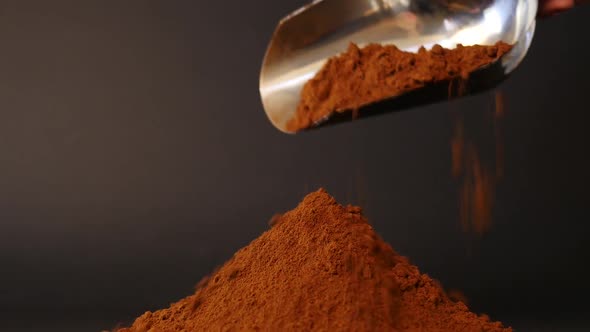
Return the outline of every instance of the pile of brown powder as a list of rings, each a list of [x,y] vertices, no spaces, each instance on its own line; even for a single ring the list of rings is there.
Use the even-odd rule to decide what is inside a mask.
[[[287,130],[295,132],[312,126],[317,122],[335,112],[353,111],[364,105],[392,97],[432,84],[449,81],[459,78],[465,79],[474,71],[497,60],[509,51],[513,46],[503,42],[499,42],[494,45],[488,46],[477,45],[471,46],[458,45],[455,49],[446,49],[437,44],[427,51],[423,46],[417,53],[405,52],[392,45],[385,46],[377,44],[371,44],[361,49],[352,43],[346,52],[330,59],[314,77],[306,83],[302,90],[300,103],[293,118],[287,124]]]
[[[238,331],[248,330],[279,331],[305,330],[328,331],[513,331],[498,322],[492,322],[486,317],[471,313],[463,303],[451,301],[435,281],[423,274],[405,258],[395,253],[374,231],[357,207],[343,207],[322,189],[310,194],[293,210],[275,219],[273,227],[237,253],[217,271],[198,285],[196,293],[174,304],[170,308],[154,312],[147,312],[137,319],[130,328],[123,328],[120,332]]]

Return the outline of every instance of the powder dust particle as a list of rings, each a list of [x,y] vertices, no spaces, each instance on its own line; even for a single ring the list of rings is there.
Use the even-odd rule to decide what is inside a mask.
[[[329,59],[313,78],[306,83],[302,89],[300,102],[294,116],[287,124],[287,130],[295,132],[311,127],[316,123],[336,112],[352,111],[353,117],[360,107],[430,85],[442,82],[451,82],[456,79],[467,79],[472,72],[496,61],[511,50],[512,46],[503,42],[499,42],[494,45],[483,45],[463,46],[459,44],[455,49],[447,49],[435,44],[430,51],[421,46],[417,53],[405,52],[392,45],[371,44],[361,48],[351,42],[345,53]]]
[[[308,195],[295,209],[275,218],[272,228],[240,250],[227,262],[209,277],[200,282],[195,293],[173,304],[167,309],[145,313],[135,320],[131,327],[120,329],[119,332],[257,331],[513,331],[498,322],[493,322],[485,315],[479,316],[469,311],[463,303],[450,300],[439,284],[410,264],[407,259],[399,255],[377,235],[364,217],[360,208],[340,205],[325,191],[321,189]]]

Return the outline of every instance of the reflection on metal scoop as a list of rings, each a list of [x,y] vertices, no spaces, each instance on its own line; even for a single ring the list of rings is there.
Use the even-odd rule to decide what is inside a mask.
[[[269,44],[260,73],[260,93],[266,114],[275,127],[288,134],[287,123],[295,114],[303,85],[317,73],[328,59],[345,51],[349,43],[353,42],[361,47],[370,43],[393,44],[402,50],[414,52],[421,46],[428,48],[436,44],[453,49],[458,43],[467,46],[476,44],[491,45],[500,40],[515,46],[499,62],[472,73],[465,89],[471,94],[494,87],[506,78],[518,65],[525,56],[533,37],[538,0],[318,0],[292,13],[280,22]],[[360,110],[359,117],[395,111],[448,99],[446,87],[430,86],[368,106],[373,109],[369,112]],[[336,114],[317,126],[352,120],[350,115]]]

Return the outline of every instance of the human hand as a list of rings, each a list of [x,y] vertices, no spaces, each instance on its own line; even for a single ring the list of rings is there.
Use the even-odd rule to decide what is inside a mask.
[[[576,3],[586,2],[588,1],[570,0],[539,0],[538,15],[540,17],[544,17],[551,16],[570,9],[573,8]]]

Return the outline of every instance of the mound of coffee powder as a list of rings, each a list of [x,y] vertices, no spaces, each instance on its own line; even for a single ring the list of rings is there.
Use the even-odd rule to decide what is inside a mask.
[[[513,331],[498,322],[491,322],[488,317],[475,315],[461,302],[453,302],[435,281],[423,274],[405,258],[397,254],[375,232],[362,215],[360,208],[340,205],[322,189],[309,195],[294,209],[274,219],[272,228],[237,253],[217,271],[198,284],[196,293],[160,311],[148,312],[137,318],[131,327],[118,330],[124,332],[238,331],[411,331]]]
[[[302,90],[300,103],[293,118],[287,124],[287,130],[294,132],[313,126],[317,122],[335,112],[353,111],[364,105],[396,96],[432,84],[450,81],[460,78],[467,79],[470,73],[497,60],[509,51],[513,46],[503,42],[499,42],[494,45],[486,46],[479,45],[467,46],[458,45],[453,49],[447,49],[435,44],[430,51],[421,46],[417,53],[405,52],[392,45],[371,44],[363,48],[351,43],[346,52],[330,59],[314,77],[305,84]]]

